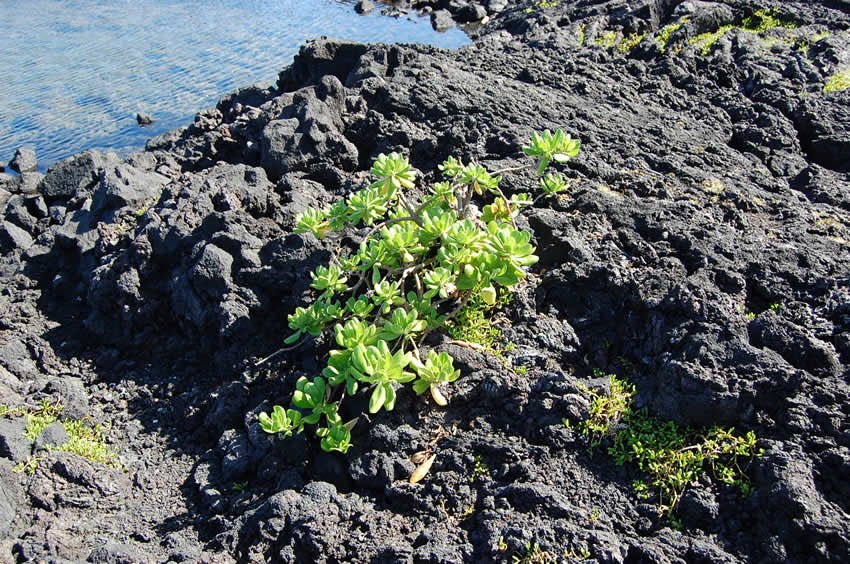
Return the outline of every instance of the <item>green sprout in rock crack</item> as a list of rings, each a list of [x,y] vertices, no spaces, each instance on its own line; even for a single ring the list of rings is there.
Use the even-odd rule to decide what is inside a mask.
[[[42,455],[30,455],[23,461],[12,468],[12,471],[16,473],[24,473],[30,475],[35,473],[39,464],[46,458]]]
[[[375,180],[369,186],[325,208],[310,209],[296,216],[296,232],[322,238],[341,238],[341,230],[362,229],[364,233],[357,249],[341,245],[329,263],[311,273],[313,302],[297,309],[287,317],[292,334],[283,341],[290,346],[302,339],[328,333],[334,337],[322,374],[299,378],[288,409],[278,405],[259,415],[259,424],[266,432],[286,437],[315,425],[322,450],[345,452],[351,447],[351,431],[358,418],[345,421],[340,407],[346,398],[366,391],[369,413],[395,409],[398,387],[410,383],[417,394],[429,393],[438,405],[446,405],[445,386],[460,377],[449,354],[421,350],[427,334],[456,324],[470,304],[498,305],[499,297],[526,277],[527,269],[537,261],[530,232],[517,229],[515,215],[533,202],[529,194],[505,195],[500,186],[502,178],[476,163],[463,163],[450,156],[439,168],[446,180],[434,183],[417,197],[417,174],[405,156],[395,153],[379,155],[371,170]],[[551,163],[563,163],[579,153],[580,142],[561,131],[549,132],[536,133],[523,151],[537,160],[537,175],[542,177]]]
[[[512,564],[555,564],[558,560],[557,556],[552,552],[541,549],[539,543],[535,542],[527,542],[522,553],[517,553],[512,556]]]
[[[543,10],[547,10],[556,7],[560,5],[560,0],[536,0],[535,5],[538,9]],[[530,7],[525,8],[525,13],[530,14],[534,12],[534,8]]]
[[[720,482],[737,487],[746,495],[751,487],[745,473],[746,465],[762,452],[757,448],[755,435],[751,431],[742,436],[735,434],[733,430],[714,427],[704,431],[681,427],[671,421],[665,421],[648,414],[646,410],[633,410],[634,386],[611,375],[609,394],[591,391],[590,417],[579,425],[591,446],[598,446],[605,440],[609,441],[608,452],[619,466],[631,462],[647,477],[634,482],[634,491],[639,498],[648,499],[654,494],[657,498],[659,509],[668,516],[672,515],[684,491],[708,471]]]
[[[474,464],[470,479],[470,481],[474,482],[480,480],[484,480],[490,477],[491,473],[489,466],[485,462],[480,455],[476,455],[474,459]]]

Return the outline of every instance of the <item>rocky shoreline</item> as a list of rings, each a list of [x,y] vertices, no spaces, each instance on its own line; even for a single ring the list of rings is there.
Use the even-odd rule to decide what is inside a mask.
[[[88,150],[38,174],[22,154],[22,175],[0,177],[0,404],[0,560],[70,562],[259,561],[481,562],[502,561],[697,562],[845,562],[850,560],[850,133],[850,91],[826,87],[850,67],[850,2],[613,0],[507,3],[473,32],[476,42],[453,53],[427,47],[352,44],[323,40],[307,43],[273,88],[247,87],[229,95],[186,127],[154,139],[127,159]],[[534,233],[541,262],[496,323],[513,349],[502,358],[447,342],[433,344],[451,354],[462,371],[445,409],[400,392],[396,409],[358,423],[348,455],[325,454],[307,435],[275,442],[259,428],[257,414],[288,398],[298,377],[316,372],[327,346],[319,339],[256,367],[288,334],[286,315],[309,296],[309,272],[326,261],[333,244],[292,233],[297,212],[333,201],[365,185],[372,160],[381,152],[402,151],[429,180],[449,154],[499,170],[522,163],[521,146],[534,131],[559,127],[582,140],[582,154],[565,169],[573,184],[565,197],[538,201],[519,222]],[[687,490],[676,511],[677,527],[633,492],[634,467],[615,465],[603,449],[592,454],[574,424],[588,416],[587,387],[605,390],[599,372],[617,374],[636,385],[638,407],[682,425],[731,427],[755,433],[764,452],[749,467],[750,495],[707,479]],[[28,416],[58,402],[64,419],[100,424],[115,460],[106,465],[68,451],[43,450],[26,435]],[[408,484],[413,455],[428,445],[438,454],[430,473],[421,484]],[[509,194],[533,188],[531,171],[506,173],[501,187]],[[411,2],[410,9],[460,9],[462,2]]]

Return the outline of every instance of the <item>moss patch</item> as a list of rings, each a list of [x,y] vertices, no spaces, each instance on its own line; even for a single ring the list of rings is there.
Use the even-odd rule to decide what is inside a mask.
[[[115,467],[118,467],[117,454],[110,450],[105,440],[105,435],[102,427],[82,420],[69,420],[62,423],[69,437],[69,441],[53,450],[75,454],[95,462]]]
[[[734,29],[738,29],[746,32],[759,34],[769,30],[778,28],[789,29],[795,29],[798,27],[796,23],[787,20],[783,20],[775,10],[758,10],[750,16],[744,18],[740,26],[725,25],[714,31],[701,34],[694,37],[689,40],[689,44],[697,46],[701,54],[705,56],[709,54],[716,43],[722,37],[728,32]]]
[[[708,55],[711,51],[713,47],[721,37],[734,28],[732,25],[725,25],[714,31],[701,34],[694,37],[689,40],[689,44],[697,46],[703,56]]]
[[[33,443],[49,425],[59,420],[69,437],[68,441],[61,445],[49,447],[51,451],[56,451],[72,453],[98,463],[118,467],[117,456],[107,445],[103,427],[84,419],[71,419],[61,420],[60,416],[64,406],[47,401],[43,401],[37,408],[0,406],[0,417],[26,417],[26,424],[24,434]],[[29,458],[15,467],[13,471],[33,473],[39,463],[44,457],[40,454]]]
[[[823,93],[833,93],[842,92],[850,88],[850,68],[846,68],[838,71],[828,78],[823,88]]]

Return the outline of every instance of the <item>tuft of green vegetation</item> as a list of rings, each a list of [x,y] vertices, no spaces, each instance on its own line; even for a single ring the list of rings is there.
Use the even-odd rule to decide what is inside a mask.
[[[579,429],[582,434],[589,442],[591,449],[599,446],[604,439],[613,435],[616,431],[616,426],[630,411],[635,390],[634,386],[610,374],[609,379],[609,389],[608,393],[596,390],[584,389],[591,399],[590,416],[579,424]]]
[[[540,10],[545,10],[549,9],[554,8],[560,5],[560,0],[536,0],[535,7]],[[526,14],[530,14],[534,13],[535,9],[529,6],[524,10]]]
[[[501,345],[502,337],[502,332],[492,324],[489,314],[494,310],[510,303],[512,296],[509,292],[502,290],[496,303],[488,304],[480,295],[474,294],[460,310],[454,318],[447,322],[447,332],[454,339],[477,345],[497,356],[501,356],[503,352]]]
[[[480,455],[476,455],[474,459],[474,466],[471,475],[470,481],[474,482],[478,480],[482,480],[486,479],[490,477],[491,473],[489,466],[484,461]]]
[[[797,50],[808,58],[811,45],[818,43],[827,38],[832,34],[828,31],[824,31],[816,33],[809,37],[799,40],[797,44]]]
[[[117,456],[106,444],[103,428],[86,420],[76,419],[61,420],[60,416],[64,408],[61,404],[43,400],[37,408],[0,406],[0,417],[26,417],[26,424],[24,434],[33,443],[49,425],[60,420],[69,438],[67,442],[61,445],[50,445],[48,450],[72,453],[92,461],[118,468]],[[22,472],[33,473],[38,464],[44,457],[41,454],[29,458],[15,467],[15,472]]]
[[[586,23],[582,23],[579,28],[578,31],[578,37],[580,47],[585,45],[586,35]]]
[[[558,561],[557,556],[551,552],[543,550],[537,542],[528,542],[525,546],[523,551],[512,556],[512,564],[553,564]]]
[[[666,50],[666,48],[673,34],[683,27],[683,25],[689,21],[689,16],[685,16],[676,22],[664,26],[658,33],[656,37],[662,51]]]
[[[325,208],[310,209],[296,216],[296,233],[340,239],[340,232],[350,227],[367,229],[357,249],[339,245],[329,264],[319,266],[310,274],[314,300],[306,307],[298,307],[288,318],[291,334],[283,342],[290,345],[332,331],[334,346],[320,375],[299,378],[288,409],[276,404],[270,413],[259,414],[259,424],[266,432],[287,437],[315,424],[322,450],[347,453],[356,419],[343,421],[339,405],[367,387],[369,413],[395,409],[398,387],[409,382],[419,396],[428,390],[437,405],[447,405],[441,388],[460,377],[449,354],[419,351],[429,333],[449,328],[465,339],[476,339],[492,347],[496,337],[483,312],[499,303],[499,296],[525,278],[528,268],[537,262],[529,231],[519,230],[514,217],[532,203],[530,194],[505,195],[499,186],[502,178],[476,163],[463,163],[451,156],[438,167],[446,180],[433,184],[419,201],[411,200],[418,173],[402,154],[379,155],[370,170],[375,179],[369,186]],[[522,152],[536,160],[537,175],[542,177],[550,163],[564,163],[579,153],[581,143],[560,130],[535,133]],[[480,219],[475,216],[475,199],[487,201]]]
[[[813,34],[808,40],[811,44],[817,43],[831,36],[831,31],[824,31]]]
[[[25,473],[29,475],[34,474],[37,469],[40,462],[44,459],[44,455],[32,455],[27,457],[27,459],[13,467],[12,471],[16,473]]]
[[[624,37],[618,46],[618,50],[624,53],[627,53],[633,49],[644,39],[647,34],[645,33],[637,34],[639,33],[633,33],[629,35]]]
[[[85,458],[91,461],[113,467],[118,467],[117,455],[108,446],[105,439],[104,429],[100,425],[92,424],[87,421],[74,419],[61,422],[69,437],[69,441],[50,450],[71,453]]]
[[[613,31],[608,31],[598,36],[594,40],[595,44],[607,48],[613,48],[617,44],[618,36],[617,32]]]
[[[25,435],[32,443],[36,440],[46,428],[57,420],[63,408],[61,405],[52,403],[47,400],[42,400],[41,404],[37,408],[33,409],[19,408],[16,412],[21,415],[25,415],[27,419],[25,430]]]
[[[850,68],[846,68],[838,71],[828,78],[823,88],[823,93],[835,93],[844,91],[850,89]]]
[[[619,466],[632,462],[647,478],[633,482],[637,497],[648,499],[655,494],[659,510],[671,516],[685,490],[707,472],[722,483],[737,487],[745,494],[749,493],[750,485],[745,474],[746,467],[753,458],[761,454],[754,433],[750,431],[743,436],[735,435],[734,430],[714,427],[704,431],[681,427],[671,421],[665,421],[649,415],[647,410],[633,410],[634,387],[612,375],[609,394],[590,392],[591,406],[589,418],[581,424],[581,430],[592,446],[597,446],[607,439],[611,442],[608,452]]]

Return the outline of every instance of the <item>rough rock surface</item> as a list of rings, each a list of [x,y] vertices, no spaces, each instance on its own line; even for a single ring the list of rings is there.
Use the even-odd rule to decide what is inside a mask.
[[[51,452],[31,475],[8,470],[27,454],[19,419],[5,417],[0,428],[0,505],[0,560],[96,561],[280,561],[467,562],[510,561],[529,542],[552,554],[583,555],[600,562],[845,562],[850,560],[850,167],[850,95],[822,92],[827,77],[850,63],[850,9],[846,2],[760,2],[798,25],[755,33],[733,28],[706,51],[688,40],[753,14],[755,1],[589,0],[555,3],[491,1],[479,4],[500,15],[476,30],[477,42],[454,53],[426,47],[309,43],[280,75],[276,88],[246,87],[198,115],[193,125],[149,141],[147,150],[122,160],[85,152],[49,170],[35,194],[7,190],[0,233],[0,396],[7,405],[36,405],[41,399],[60,399],[78,416],[105,423],[123,469],[110,469],[68,453]],[[541,263],[504,313],[503,334],[517,346],[507,359],[527,372],[521,376],[486,354],[442,342],[463,371],[444,410],[401,391],[395,411],[360,418],[347,456],[327,455],[307,436],[272,442],[258,427],[256,414],[289,397],[298,376],[317,372],[324,348],[318,340],[255,368],[287,336],[286,315],[308,298],[309,272],[328,258],[331,244],[291,233],[295,213],[360,188],[377,153],[397,150],[428,174],[449,154],[502,170],[525,162],[520,147],[533,131],[558,126],[582,139],[582,154],[565,169],[574,182],[567,196],[539,201],[522,219],[534,232]],[[633,494],[634,469],[615,466],[603,452],[590,457],[583,439],[561,421],[585,415],[593,368],[620,374],[636,384],[640,406],[682,424],[731,426],[756,432],[765,453],[750,467],[751,495],[703,482],[681,500],[679,531]],[[410,455],[434,443],[438,457],[423,483],[409,485]],[[505,173],[507,192],[534,189],[530,171]],[[440,2],[432,6],[471,14],[468,2]],[[661,28],[679,22],[665,47],[654,38]],[[631,50],[617,47],[623,36],[647,33]],[[476,457],[490,468],[489,476],[473,480]]]
[[[9,164],[9,168],[19,173],[32,172],[36,171],[38,166],[37,157],[35,152],[32,148],[24,147],[17,150]]]

